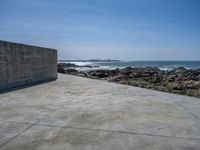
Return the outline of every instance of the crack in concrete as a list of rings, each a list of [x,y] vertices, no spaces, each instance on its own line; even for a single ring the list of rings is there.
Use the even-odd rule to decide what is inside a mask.
[[[175,101],[176,104],[182,107],[186,110],[195,118],[199,121],[200,121],[200,118],[195,114],[191,111],[185,106],[179,102]]]
[[[125,131],[109,130],[103,129],[99,129],[83,128],[75,127],[65,126],[49,125],[42,124],[38,124],[36,125],[47,126],[52,127],[67,128],[72,129],[87,130],[96,131],[101,132],[99,131],[104,132],[119,133],[123,134],[138,135],[149,136],[160,137],[175,138],[190,140],[196,140],[200,141],[200,138],[193,138],[181,137],[171,136],[165,135],[153,134],[143,133],[137,132]]]
[[[28,130],[34,126],[38,124],[36,123],[38,123],[42,120],[48,116],[49,115],[45,115],[45,116],[34,123],[24,123],[26,122],[22,123],[22,121],[21,124],[30,124],[30,126],[29,126],[22,131],[18,133],[18,134],[11,138],[7,141],[0,145],[0,148],[9,143],[16,138],[21,135]],[[9,121],[5,121],[5,122],[16,123],[20,123],[20,122]]]
[[[184,137],[173,136],[165,135],[156,134],[144,133],[137,132],[125,131],[115,130],[99,129],[84,128],[78,127],[65,126],[51,125],[43,124],[39,123],[41,120],[34,123],[19,122],[7,121],[8,122],[13,123],[30,124],[32,125],[30,126],[20,134],[16,136],[15,137],[15,138],[23,133],[29,129],[34,126],[43,126],[59,128],[71,129],[86,130],[90,131],[103,132],[117,133],[122,134],[136,135],[149,136],[158,137],[171,138],[175,138],[187,140],[195,140],[200,141],[200,138],[196,138]],[[4,145],[8,143],[11,141],[10,139],[10,141],[5,143],[5,144],[2,144]],[[13,137],[12,141],[14,139]],[[2,147],[2,145],[1,145],[0,147]]]

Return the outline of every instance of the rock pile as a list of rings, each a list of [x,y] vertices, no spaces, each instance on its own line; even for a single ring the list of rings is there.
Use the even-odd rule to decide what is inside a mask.
[[[148,88],[163,91],[174,93],[183,94],[191,96],[200,97],[200,69],[192,70],[186,69],[182,67],[180,68],[175,69],[171,71],[165,71],[158,69],[160,68],[152,67],[142,67],[134,68],[128,67],[123,69],[105,70],[92,70],[88,72],[78,71],[77,71],[73,65],[74,64],[58,64],[58,72],[63,73],[91,78],[95,79],[99,79],[106,80],[110,82],[115,82],[144,88]]]

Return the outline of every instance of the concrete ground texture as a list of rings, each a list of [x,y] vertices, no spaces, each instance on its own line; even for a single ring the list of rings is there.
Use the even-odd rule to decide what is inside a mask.
[[[58,80],[18,90],[0,94],[0,150],[200,150],[200,99],[196,98],[166,93],[119,84],[67,75],[59,74]]]

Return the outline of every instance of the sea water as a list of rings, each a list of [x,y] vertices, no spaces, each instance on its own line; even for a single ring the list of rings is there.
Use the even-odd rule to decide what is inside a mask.
[[[183,67],[187,69],[200,69],[200,61],[123,61],[113,60],[97,61],[89,60],[71,61],[65,60],[67,61],[59,61],[62,62],[71,63],[75,64],[79,66],[87,66],[85,65],[93,66],[92,68],[90,67],[81,67],[76,69],[83,70],[89,70],[106,69],[114,69],[119,68],[119,69],[127,67],[156,67],[162,70],[172,70],[176,68]]]

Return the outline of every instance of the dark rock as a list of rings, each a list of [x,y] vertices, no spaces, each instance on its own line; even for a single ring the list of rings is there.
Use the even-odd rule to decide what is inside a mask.
[[[76,64],[66,63],[59,63],[57,66],[57,71],[60,73],[66,73],[71,72],[73,71],[68,68],[72,67],[76,66],[74,65]]]
[[[120,73],[124,75],[128,75],[127,76],[131,73],[132,73],[132,68],[131,67],[127,67],[125,68],[120,70]]]
[[[88,73],[89,77],[101,78],[105,78],[109,76],[109,71],[105,70],[94,70],[96,71],[91,71]]]
[[[75,69],[70,68],[66,69],[65,68],[65,73],[77,73],[79,72]]]
[[[196,81],[200,81],[200,74],[196,76],[195,79]]]
[[[151,83],[157,83],[161,82],[161,80],[159,76],[158,77],[154,77],[151,79]]]
[[[56,66],[58,66],[58,68],[63,68],[76,67],[76,65],[71,63],[60,63]]]
[[[142,77],[142,74],[141,73],[133,72],[129,74],[129,77],[136,78]]]
[[[117,82],[125,80],[129,79],[128,78],[128,77],[124,75],[119,75],[112,77],[107,80],[110,82]]]
[[[62,67],[57,67],[58,74],[59,73],[65,73],[65,69]]]

